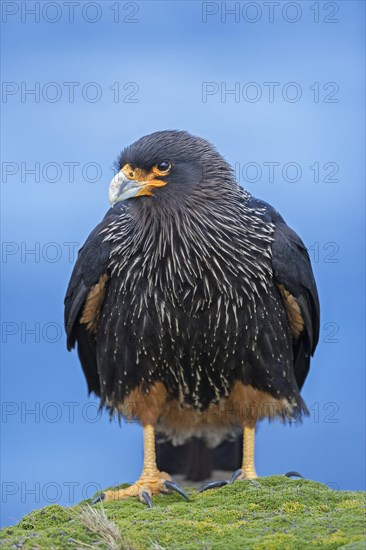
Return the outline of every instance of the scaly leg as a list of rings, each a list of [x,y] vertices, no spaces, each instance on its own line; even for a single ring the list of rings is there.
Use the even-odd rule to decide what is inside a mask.
[[[255,439],[255,424],[244,424],[243,433],[243,454],[242,467],[234,473],[231,479],[231,483],[238,479],[242,480],[245,479],[249,480],[257,478],[254,461]]]
[[[110,501],[122,500],[133,496],[137,496],[141,502],[147,503],[151,508],[152,504],[151,498],[153,494],[157,494],[161,492],[168,493],[175,491],[182,495],[188,501],[188,497],[176,483],[172,481],[170,476],[165,472],[161,472],[157,469],[156,462],[154,425],[147,424],[143,426],[144,436],[144,460],[143,469],[140,478],[132,485],[124,489],[108,490],[104,493],[98,496],[93,502],[93,504],[101,500]]]
[[[236,480],[250,480],[257,477],[254,464],[255,433],[255,423],[244,424],[243,431],[243,453],[242,468],[233,473],[230,481],[224,480],[219,480],[210,482],[204,485],[200,492],[210,489],[219,488],[232,483]]]

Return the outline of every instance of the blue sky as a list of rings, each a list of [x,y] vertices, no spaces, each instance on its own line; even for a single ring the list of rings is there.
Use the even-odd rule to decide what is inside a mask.
[[[136,479],[142,465],[142,438],[138,425],[111,423],[106,415],[96,417],[96,400],[87,398],[86,385],[75,353],[67,353],[62,331],[64,294],[78,247],[108,209],[107,194],[113,163],[121,149],[142,135],[161,129],[184,129],[211,140],[238,172],[242,185],[277,208],[309,247],[322,304],[321,338],[303,394],[312,414],[300,427],[261,423],[257,439],[257,472],[263,476],[298,469],[307,477],[344,489],[364,489],[364,221],[364,83],[363,79],[364,3],[349,1],[280,3],[271,14],[263,2],[241,2],[239,13],[229,14],[235,2],[79,2],[72,16],[63,2],[39,2],[39,13],[35,2],[3,2],[3,60],[2,132],[7,134],[2,146],[2,480],[3,484],[2,523],[13,524],[29,511],[52,502],[67,505],[92,495],[98,488]]]

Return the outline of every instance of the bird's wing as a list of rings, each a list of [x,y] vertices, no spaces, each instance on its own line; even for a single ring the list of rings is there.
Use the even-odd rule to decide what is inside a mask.
[[[119,214],[120,208],[114,208],[109,210],[103,220],[91,233],[83,246],[79,251],[77,260],[74,267],[65,296],[64,320],[67,337],[67,350],[74,348],[77,340],[79,355],[88,384],[89,390],[99,393],[99,379],[96,362],[95,339],[94,335],[96,330],[100,308],[102,304],[108,284],[109,274],[108,266],[110,253],[110,242],[104,242],[105,236],[102,232],[113,220]]]
[[[250,198],[250,206],[262,209],[267,220],[274,224],[274,240],[272,246],[272,262],[274,278],[279,288],[288,315],[289,325],[293,336],[294,366],[295,376],[300,389],[303,385],[309,369],[310,357],[314,353],[319,337],[320,310],[318,294],[308,252],[300,237],[288,226],[278,212],[265,202],[255,198]]]

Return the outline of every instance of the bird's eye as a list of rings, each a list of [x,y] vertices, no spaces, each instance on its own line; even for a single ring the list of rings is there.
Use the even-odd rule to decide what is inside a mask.
[[[170,170],[171,166],[171,164],[167,161],[162,161],[164,162],[160,162],[157,166],[157,169],[161,172],[166,172]]]

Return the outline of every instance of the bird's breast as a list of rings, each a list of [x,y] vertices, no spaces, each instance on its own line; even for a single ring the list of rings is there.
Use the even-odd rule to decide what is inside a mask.
[[[257,231],[255,240],[236,223],[235,228],[225,224],[225,230],[207,222],[205,226],[184,224],[149,229],[138,236],[129,231],[114,241],[110,261],[111,274],[107,295],[101,311],[98,339],[100,361],[107,363],[108,376],[105,385],[112,384],[115,397],[121,395],[144,383],[146,388],[161,380],[167,388],[170,397],[199,409],[218,401],[229,394],[235,379],[243,377],[244,367],[251,355],[261,361],[263,350],[258,350],[258,341],[265,322],[270,325],[273,308],[278,306],[273,288],[269,238]],[[264,349],[264,353],[271,353],[272,349]]]

